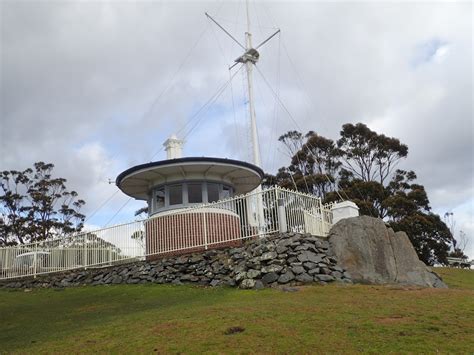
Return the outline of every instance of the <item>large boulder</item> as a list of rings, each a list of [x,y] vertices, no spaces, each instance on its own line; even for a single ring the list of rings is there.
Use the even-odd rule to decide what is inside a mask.
[[[446,284],[419,259],[406,233],[402,232],[395,232],[391,229],[386,227],[383,220],[366,216],[360,216],[341,220],[332,227],[328,237],[331,248],[340,265],[350,273],[354,282],[376,284],[391,284],[396,283],[426,287],[447,288]]]

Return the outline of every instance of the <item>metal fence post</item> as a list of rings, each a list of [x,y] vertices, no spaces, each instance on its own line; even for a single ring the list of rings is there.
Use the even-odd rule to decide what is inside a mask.
[[[84,269],[88,268],[87,267],[87,236],[85,233],[83,240],[84,240],[84,244],[83,253],[84,254],[83,259]]]
[[[37,255],[38,243],[35,243],[35,249],[33,261],[33,270],[34,278],[36,278],[37,268]]]
[[[206,213],[207,212],[203,211],[203,223],[204,241],[205,248],[207,251],[208,247],[208,243],[207,230],[207,224]]]
[[[3,270],[7,270],[10,269],[9,264],[9,255],[10,249],[6,249],[6,248],[2,250],[5,250],[5,260],[4,267],[2,267],[2,279],[4,276],[8,276],[7,273],[8,271],[4,273]]]

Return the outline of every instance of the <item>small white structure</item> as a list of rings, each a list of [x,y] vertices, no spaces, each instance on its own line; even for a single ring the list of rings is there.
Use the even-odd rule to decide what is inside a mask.
[[[174,133],[171,137],[166,140],[163,144],[167,153],[167,158],[168,160],[173,159],[178,159],[182,157],[182,147],[184,143],[184,141],[177,138],[177,137]]]
[[[331,209],[333,215],[332,218],[332,224],[336,223],[340,220],[352,217],[355,217],[359,216],[359,209],[355,203],[351,201],[342,201],[344,202],[339,202],[333,205]]]

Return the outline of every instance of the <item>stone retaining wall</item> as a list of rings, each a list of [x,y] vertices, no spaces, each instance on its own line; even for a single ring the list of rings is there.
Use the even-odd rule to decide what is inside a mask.
[[[64,273],[12,280],[1,282],[0,287],[15,288],[56,287],[68,287],[86,285],[159,283],[171,283],[175,284],[190,283],[213,286],[224,285],[256,289],[281,285],[294,285],[315,282],[323,284],[335,281],[352,283],[350,275],[338,265],[329,248],[329,243],[324,239],[305,234],[285,233],[247,241],[241,247],[207,251],[193,254],[163,258],[159,260],[138,262],[99,269],[77,270]]]

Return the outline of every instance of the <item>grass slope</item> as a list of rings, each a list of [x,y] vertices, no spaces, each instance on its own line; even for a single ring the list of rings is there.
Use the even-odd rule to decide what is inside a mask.
[[[433,269],[437,274],[441,276],[443,280],[448,284],[450,288],[457,288],[474,290],[474,270],[463,269],[455,268],[450,268],[441,267]]]
[[[442,274],[447,282],[456,287],[448,290],[420,289],[374,286],[304,286],[297,292],[285,292],[277,290],[248,291],[226,288],[200,288],[188,286],[153,285],[128,285],[73,288],[60,291],[52,290],[34,290],[30,292],[0,290],[0,353],[70,353],[91,352],[124,353],[195,353],[199,352],[222,353],[299,353],[332,352],[346,353],[357,352],[442,352],[471,353],[474,347],[474,271],[442,270]],[[231,334],[225,334],[231,327],[242,327],[244,331]]]

